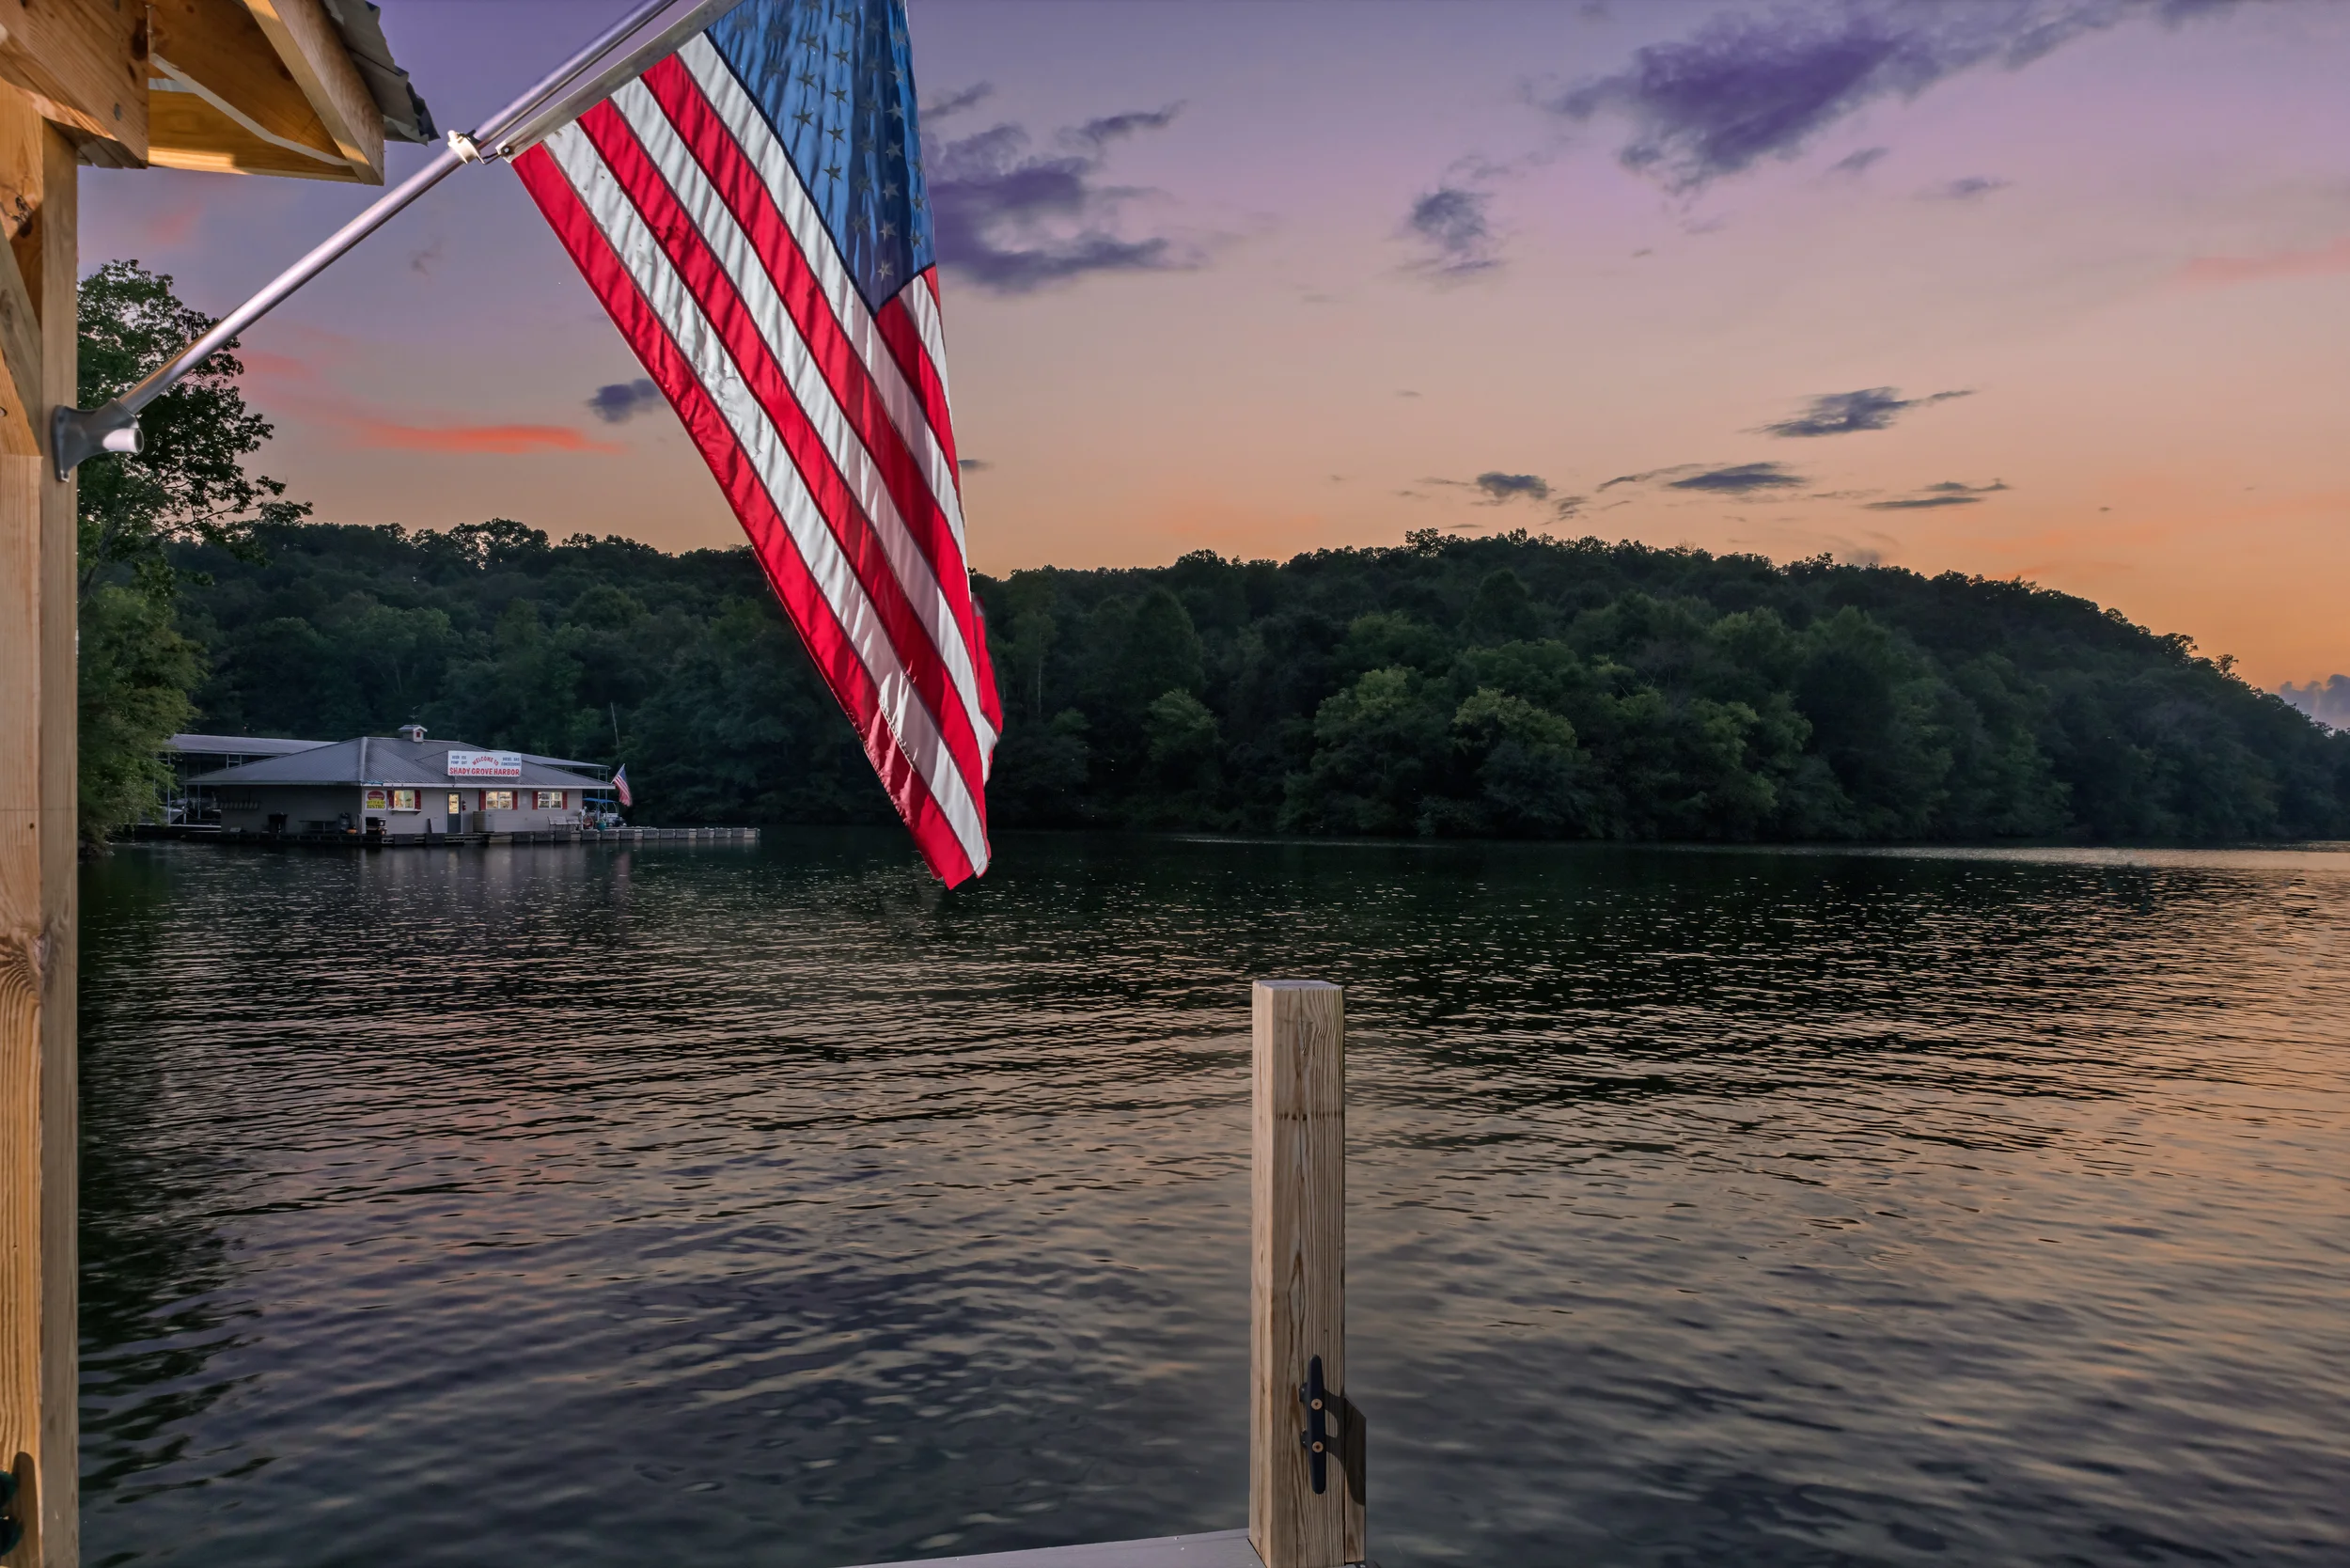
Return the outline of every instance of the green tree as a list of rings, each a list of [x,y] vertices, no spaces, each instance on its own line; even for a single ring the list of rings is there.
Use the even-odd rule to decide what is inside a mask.
[[[1162,694],[1145,712],[1149,760],[1162,786],[1180,792],[1198,791],[1214,785],[1223,745],[1215,713],[1190,691],[1172,689]]]
[[[80,834],[86,852],[97,852],[109,833],[141,818],[155,803],[157,786],[168,777],[156,757],[168,736],[189,720],[193,691],[206,669],[202,651],[174,623],[173,602],[181,580],[169,553],[174,544],[206,543],[251,560],[256,525],[291,522],[308,510],[282,499],[284,485],[243,468],[272,432],[268,424],[246,407],[235,383],[243,365],[225,348],[147,408],[141,420],[146,447],[140,455],[101,454],[78,470],[78,606],[80,614]],[[104,264],[79,285],[79,382],[85,402],[95,404],[121,394],[213,324],[173,294],[170,278],[121,259]]]
[[[245,471],[244,462],[271,437],[273,427],[246,406],[237,383],[244,370],[232,339],[142,412],[143,451],[137,455],[103,453],[87,460],[77,472],[81,588],[85,597],[113,572],[126,572],[149,591],[168,593],[174,577],[166,545],[201,541],[248,554],[257,524],[289,522],[307,514],[307,505],[284,501],[282,482]],[[216,322],[177,298],[170,276],[147,271],[135,259],[106,262],[80,283],[78,381],[84,403],[94,406],[126,392]]]
[[[1282,822],[1285,828],[1308,832],[1386,835],[1412,832],[1418,829],[1431,791],[1449,760],[1447,708],[1438,705],[1438,693],[1408,668],[1383,668],[1367,672],[1352,687],[1326,699],[1316,713],[1312,732],[1317,745],[1307,771],[1292,779]]]
[[[109,832],[152,816],[172,776],[160,758],[163,740],[184,727],[194,708],[188,695],[203,670],[200,650],[175,628],[168,601],[131,587],[107,584],[85,595],[80,604],[78,815],[84,853],[99,853]]]

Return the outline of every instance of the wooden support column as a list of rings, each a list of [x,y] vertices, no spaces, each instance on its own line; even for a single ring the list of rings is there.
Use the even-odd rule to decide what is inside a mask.
[[[1341,1568],[1366,1560],[1364,1422],[1347,1398],[1344,1326],[1344,1007],[1341,988],[1315,980],[1261,980],[1252,988],[1253,1056],[1250,1541],[1266,1568]],[[1314,1459],[1301,1438],[1316,1424],[1301,1394],[1318,1357],[1324,1389],[1323,1491],[1314,1491]]]
[[[78,1561],[76,1284],[76,521],[73,485],[55,480],[44,433],[50,409],[76,400],[76,149],[23,89],[0,85],[0,225],[9,242],[0,255],[0,341],[8,361],[0,419],[0,1459],[21,1486],[11,1510],[27,1532],[6,1568],[72,1568]]]

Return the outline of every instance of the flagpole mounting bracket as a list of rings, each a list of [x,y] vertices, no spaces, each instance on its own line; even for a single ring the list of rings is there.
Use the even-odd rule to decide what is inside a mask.
[[[52,416],[52,449],[58,481],[70,481],[74,469],[84,461],[106,451],[135,455],[143,449],[144,440],[138,422],[138,412],[117,400],[86,412],[63,405],[56,406]]]

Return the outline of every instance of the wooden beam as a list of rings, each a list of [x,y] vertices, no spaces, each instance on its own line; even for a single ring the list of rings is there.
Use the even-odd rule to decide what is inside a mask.
[[[75,1008],[76,959],[76,532],[73,485],[56,481],[47,456],[0,454],[0,1460],[25,1486],[16,1511],[28,1531],[9,1568],[73,1568],[78,1560]],[[42,125],[39,173],[11,250],[36,249],[38,288],[40,413],[76,397],[76,143],[62,127]],[[31,105],[0,102],[0,137],[20,137]]]
[[[154,0],[152,28],[149,161],[163,166],[382,183],[382,123],[377,116],[374,141],[346,149],[245,0]],[[357,71],[345,54],[337,57],[354,85]],[[290,5],[271,15],[283,27]],[[310,60],[303,68],[314,73],[325,68]],[[329,103],[338,118],[345,109]]]
[[[1344,1007],[1341,988],[1320,981],[1263,980],[1253,986],[1252,1244],[1249,1539],[1267,1568],[1343,1568],[1366,1557],[1363,1422],[1345,1395],[1344,1293]],[[1313,1488],[1316,1466],[1300,1438],[1315,1425],[1300,1393],[1318,1359],[1324,1389],[1323,1489]]]
[[[26,94],[0,88],[0,233],[8,243],[0,246],[0,362],[8,372],[0,381],[0,455],[39,457],[47,445],[40,432],[43,396],[39,314],[33,304],[39,289],[41,235],[36,218],[42,186],[45,142],[42,118]]]
[[[147,16],[140,0],[0,0],[0,79],[30,94],[42,117],[64,128],[86,161],[131,167],[145,163],[148,149]]]
[[[244,0],[248,9],[325,130],[365,182],[382,184],[384,175],[384,130],[381,112],[320,0]]]

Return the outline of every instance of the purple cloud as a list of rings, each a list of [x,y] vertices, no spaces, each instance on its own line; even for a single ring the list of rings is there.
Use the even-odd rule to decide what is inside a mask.
[[[1622,71],[1536,100],[1543,108],[1580,122],[1606,113],[1627,121],[1632,134],[1619,153],[1624,165],[1685,193],[1769,159],[1797,156],[1824,130],[1877,98],[1912,99],[1945,77],[1987,64],[2015,70],[2078,38],[2147,15],[2167,23],[2229,8],[2230,0],[1976,0],[1946,6],[1879,2],[1819,11],[1737,9],[1711,18],[1686,39],[1642,46]]]
[[[1903,399],[1894,387],[1878,387],[1814,397],[1801,412],[1787,419],[1763,426],[1762,432],[1781,437],[1816,437],[1888,429],[1898,416],[1909,410],[1972,395],[1969,389],[1946,391],[1917,399]]]

